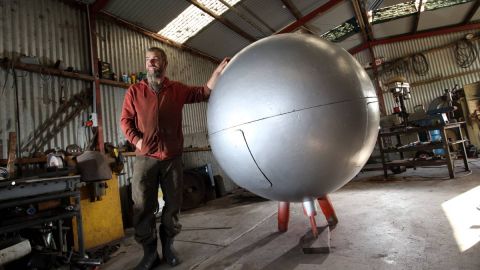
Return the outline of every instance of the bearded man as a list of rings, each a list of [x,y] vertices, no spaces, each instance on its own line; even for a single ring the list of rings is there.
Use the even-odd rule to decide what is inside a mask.
[[[178,265],[180,261],[173,247],[173,239],[181,230],[178,216],[182,202],[183,180],[182,155],[183,147],[182,118],[182,109],[185,104],[206,101],[215,85],[220,74],[227,64],[228,59],[224,59],[215,70],[206,84],[202,86],[188,86],[180,82],[169,80],[165,75],[168,64],[167,57],[164,51],[157,47],[151,47],[146,52],[146,59],[147,79],[133,85],[126,91],[121,117],[121,127],[127,139],[136,146],[136,154],[132,183],[132,195],[134,203],[134,216],[135,240],[143,246],[144,256],[135,269],[151,269],[160,263],[160,258],[157,251],[157,235],[155,217],[154,213],[158,206],[157,194],[159,185],[161,187],[165,204],[162,210],[161,223],[159,227],[159,234],[161,242],[163,259],[172,266]]]

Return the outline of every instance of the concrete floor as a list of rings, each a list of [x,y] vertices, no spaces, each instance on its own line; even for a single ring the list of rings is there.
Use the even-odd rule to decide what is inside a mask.
[[[471,162],[472,174],[459,173],[457,178],[450,181],[446,167],[411,169],[384,182],[380,172],[362,173],[346,186],[330,195],[340,221],[331,234],[331,254],[303,254],[299,239],[309,231],[309,223],[298,203],[291,206],[289,232],[277,233],[276,212],[277,202],[266,201],[246,192],[237,192],[227,197],[210,202],[205,206],[182,214],[181,219],[184,229],[176,239],[175,246],[184,262],[175,269],[346,269],[480,269],[480,165],[480,161]],[[127,237],[113,257],[101,269],[131,269],[141,258],[143,252],[131,237]],[[170,269],[169,265],[163,264],[155,269]],[[325,221],[322,214],[316,217],[319,223]],[[454,235],[465,243],[459,245]]]

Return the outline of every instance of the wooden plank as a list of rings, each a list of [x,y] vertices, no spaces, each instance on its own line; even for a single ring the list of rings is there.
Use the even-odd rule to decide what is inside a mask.
[[[28,64],[17,62],[13,62],[9,61],[2,64],[5,69],[12,67],[16,69],[32,72],[39,73],[45,75],[58,76],[62,77],[75,79],[89,81],[94,81],[94,77],[83,73],[63,71],[59,69],[54,68],[50,68],[42,65]]]
[[[38,157],[36,158],[16,158],[14,161],[15,164],[21,165],[26,164],[41,163],[45,163],[47,162],[47,158],[45,157]],[[8,163],[8,159],[0,159],[0,165],[4,166],[5,165]]]
[[[1,62],[0,66],[6,69],[12,68],[12,67],[16,69],[30,72],[37,73],[44,75],[56,76],[86,81],[92,82],[94,81],[94,77],[90,75],[82,73],[72,72],[63,71],[55,68],[50,68],[42,65],[28,64],[21,63],[17,62],[5,61],[7,62]],[[118,81],[111,80],[105,79],[98,79],[101,84],[109,85],[126,89],[131,85],[129,84]]]
[[[208,146],[204,147],[191,147],[185,148],[184,147],[183,152],[198,152],[211,151],[211,148]],[[129,157],[136,156],[136,152],[122,152],[122,155],[125,157]]]
[[[472,7],[469,12],[465,17],[464,21],[462,22],[465,24],[469,23],[470,21],[476,13],[477,11],[480,7],[480,0],[476,0],[476,1]]]
[[[276,33],[278,34],[285,33],[289,33],[302,26],[318,16],[326,12],[344,1],[345,0],[329,0],[329,1],[312,11],[306,15],[285,27]]]
[[[16,134],[15,132],[11,132],[9,133],[8,150],[7,170],[8,174],[9,172],[10,177],[13,177],[15,174],[15,169],[16,149]]]
[[[422,10],[422,5],[424,5],[423,0],[420,0],[419,4],[418,5],[418,10],[414,16],[415,16],[414,21],[412,25],[411,34],[415,34],[417,32],[418,28],[418,26]]]
[[[106,79],[99,79],[99,81],[101,84],[114,86],[117,87],[128,89],[129,88],[131,84],[124,83],[119,81],[110,80]]]

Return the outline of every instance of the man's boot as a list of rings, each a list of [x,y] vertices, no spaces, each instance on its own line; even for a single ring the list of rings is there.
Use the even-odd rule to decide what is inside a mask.
[[[168,237],[164,228],[163,225],[160,225],[160,238],[162,246],[162,254],[164,259],[169,265],[174,266],[175,266],[181,263],[175,251],[173,246],[174,238],[172,237]]]
[[[150,243],[146,244],[143,244],[143,247],[144,255],[142,259],[138,265],[133,269],[136,270],[148,270],[160,264],[160,259],[157,250],[157,241],[156,239]]]

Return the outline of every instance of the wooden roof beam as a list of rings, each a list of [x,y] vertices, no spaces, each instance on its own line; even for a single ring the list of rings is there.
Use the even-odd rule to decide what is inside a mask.
[[[302,16],[302,14],[300,12],[292,2],[291,0],[281,0],[283,4],[290,12],[296,19],[296,20],[300,20]]]
[[[284,5],[284,7],[288,9],[291,14],[295,17],[297,21],[301,19],[302,18],[302,14],[301,13],[296,7],[291,0],[281,0]],[[306,23],[302,26],[303,30],[304,30],[309,33],[312,34],[316,35],[317,34],[314,28],[315,27],[312,27]]]
[[[321,14],[326,12],[332,8],[345,1],[343,0],[331,0],[319,7],[314,10],[306,15],[277,32],[277,34],[285,33],[289,33],[300,27],[304,25],[314,18]]]
[[[476,0],[476,1],[472,7],[469,12],[466,16],[463,22],[464,24],[469,23],[472,18],[475,14],[479,8],[480,6],[480,0]]]
[[[108,4],[109,0],[96,0],[93,4],[89,6],[91,14],[92,13],[96,13],[103,9],[107,4]]]
[[[418,10],[417,13],[415,15],[414,21],[412,26],[411,33],[414,34],[417,32],[418,28],[418,26],[421,14],[423,8],[423,4],[424,4],[423,0],[420,0],[418,7],[417,6]]]
[[[367,43],[362,44],[349,50],[350,54],[355,54],[366,49],[370,46],[375,46],[383,44],[387,44],[391,43],[404,41],[417,39],[446,34],[470,30],[478,30],[480,27],[480,23],[471,23],[467,24],[463,24],[455,26],[445,27],[437,29],[418,32],[414,34],[401,35],[387,38],[374,40]]]

